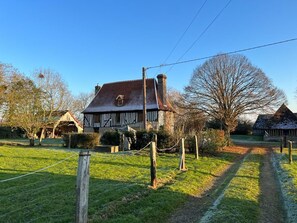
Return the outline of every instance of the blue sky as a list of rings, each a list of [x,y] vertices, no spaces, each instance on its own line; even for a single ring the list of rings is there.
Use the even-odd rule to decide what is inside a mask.
[[[0,0],[0,62],[11,64],[29,77],[36,68],[50,68],[59,72],[73,93],[94,91],[94,85],[123,80],[138,79],[142,77],[141,71],[142,67],[156,66],[163,63],[202,5],[206,0],[129,0],[125,1],[115,0],[86,1],[54,0]],[[232,0],[228,6],[202,36],[201,35],[206,28],[230,0],[208,0],[202,10],[166,63],[176,62],[196,40],[196,43],[181,60],[187,60],[250,47],[297,37],[297,0]],[[289,100],[289,107],[297,113],[297,101],[295,94],[297,87],[297,41],[284,44],[242,53],[256,66],[262,69],[275,85],[284,90]],[[167,73],[169,87],[181,90],[187,85],[195,68],[204,61],[197,61],[191,63],[175,66],[168,72],[168,67],[148,70],[147,74],[150,78],[155,77],[159,73]]]

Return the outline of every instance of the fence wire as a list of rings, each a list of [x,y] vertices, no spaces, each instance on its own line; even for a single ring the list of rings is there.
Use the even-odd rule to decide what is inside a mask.
[[[34,170],[33,168],[52,161],[59,157],[44,155],[37,154],[32,155],[28,149],[28,153],[23,158],[16,153],[9,153],[9,151],[5,151],[5,159],[7,159],[7,163],[1,166],[0,176],[11,175],[26,171],[28,173],[0,180],[0,223],[12,222],[74,222],[74,215],[76,194],[75,190],[76,184],[76,179],[77,159],[71,159],[78,156],[77,152],[65,158],[44,167]],[[43,161],[48,159],[50,161]],[[60,153],[64,156],[65,154]]]

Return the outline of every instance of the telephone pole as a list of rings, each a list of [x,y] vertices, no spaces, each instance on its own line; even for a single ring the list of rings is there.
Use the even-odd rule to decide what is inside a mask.
[[[142,67],[142,71],[143,83],[143,127],[146,131],[147,127],[147,117],[146,102],[146,68],[144,67]]]

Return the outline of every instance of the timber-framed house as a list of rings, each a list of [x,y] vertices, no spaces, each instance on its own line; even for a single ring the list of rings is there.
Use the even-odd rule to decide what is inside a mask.
[[[109,129],[120,129],[128,126],[137,130],[143,128],[143,79],[131,80],[104,84],[100,89],[99,85],[95,87],[95,97],[89,105],[83,112],[84,116],[84,123],[83,121],[84,132],[103,132]],[[151,129],[158,130],[162,127],[169,132],[173,132],[174,122],[174,111],[171,105],[167,99],[167,92],[166,81],[167,77],[163,74],[157,75],[157,80],[153,78],[149,79],[146,79],[146,97],[147,119],[147,129]]]

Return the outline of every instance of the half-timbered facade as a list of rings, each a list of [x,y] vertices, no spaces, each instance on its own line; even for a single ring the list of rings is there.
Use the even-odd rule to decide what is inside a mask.
[[[253,134],[258,135],[262,135],[264,136],[264,140],[280,140],[280,138],[286,136],[287,139],[296,140],[297,138],[297,113],[293,113],[284,103],[275,113],[276,114],[269,114],[259,115],[253,127]]]
[[[100,88],[96,85],[96,94],[93,100],[83,112],[84,114],[84,132],[97,132],[112,128],[121,128],[128,126],[137,129],[143,128],[143,80],[139,79],[140,80],[134,80],[111,83],[106,83]],[[154,78],[146,79],[146,97],[147,119],[148,129],[153,129],[157,130],[162,126],[167,130],[171,132],[173,131],[174,119],[174,111],[167,99],[166,76],[162,74],[157,76],[157,82]]]

